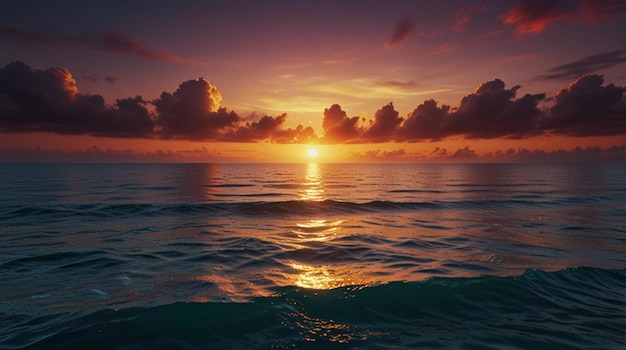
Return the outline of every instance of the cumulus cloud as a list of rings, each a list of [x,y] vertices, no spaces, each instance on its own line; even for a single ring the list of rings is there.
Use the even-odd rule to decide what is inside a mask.
[[[346,112],[341,109],[340,105],[334,104],[329,108],[325,109],[323,115],[323,120],[322,124],[324,131],[324,141],[327,143],[341,143],[352,140],[356,140],[358,138],[362,131],[357,125],[360,119],[359,117],[348,118]]]
[[[626,134],[626,100],[624,96],[625,88],[612,85],[603,86],[603,77],[596,75],[589,75],[576,80],[567,88],[559,91],[556,96],[546,100],[546,93],[517,95],[520,85],[507,88],[503,80],[497,79],[480,84],[475,91],[464,96],[456,107],[440,105],[433,99],[426,100],[404,118],[400,117],[391,103],[380,108],[375,114],[374,119],[358,124],[365,119],[357,117],[348,118],[346,112],[337,104],[325,109],[323,123],[325,133],[322,141],[326,143],[363,143],[433,141],[459,136],[468,139],[521,139],[540,135],[601,136],[621,135]],[[553,106],[540,108],[539,103],[545,100]]]
[[[395,48],[400,46],[409,38],[414,34],[415,29],[415,25],[410,18],[407,17],[395,24],[393,34],[391,40],[385,43],[385,48]]]
[[[115,31],[111,31],[98,36],[87,35],[77,36],[62,36],[57,34],[30,32],[16,28],[7,26],[0,26],[0,39],[9,40],[29,45],[37,44],[58,47],[63,47],[101,51],[112,53],[125,54],[137,56],[144,59],[150,60],[180,63],[184,61],[182,57],[169,54],[165,49],[160,52],[150,49],[143,43],[121,32]]]
[[[542,123],[543,128],[553,133],[574,136],[593,136],[626,135],[626,99],[625,94],[626,88],[616,86],[612,84],[603,86],[604,80],[601,75],[585,75],[576,80],[566,88],[561,90],[556,94],[555,103],[551,108],[549,114]]]
[[[450,123],[448,119],[450,115],[450,106],[442,105],[440,108],[435,100],[430,99],[419,105],[415,109],[408,117],[404,123],[401,132],[404,138],[408,140],[433,139],[440,139],[449,136],[450,133],[445,126]]]
[[[527,94],[519,99],[515,98],[519,85],[506,90],[504,82],[498,79],[479,85],[474,93],[469,94],[462,98],[458,107],[452,110],[446,105],[438,107],[437,102],[431,99],[418,106],[409,116],[401,129],[400,136],[407,140],[432,139],[439,139],[455,135],[463,135],[467,138],[473,139],[484,138],[521,138],[539,134],[540,132],[537,124],[542,115],[541,110],[537,107],[539,102],[546,96],[542,94],[531,95]]]
[[[545,98],[545,94],[525,95],[519,99],[514,99],[519,86],[515,86],[510,89],[505,89],[505,83],[499,79],[481,84],[473,94],[466,95],[461,101],[451,120],[450,129],[454,134],[463,134],[468,138],[494,138],[498,137],[521,138],[538,134],[536,122],[541,116],[541,112],[536,105]]]
[[[626,135],[626,88],[604,83],[601,75],[584,75],[549,99],[542,93],[517,97],[520,86],[507,87],[502,80],[496,79],[480,84],[475,91],[464,96],[456,107],[440,105],[434,99],[427,99],[404,118],[395,109],[392,103],[382,106],[370,120],[357,116],[351,117],[337,103],[324,110],[322,124],[324,135],[319,138],[312,128],[299,125],[294,128],[286,128],[287,114],[244,120],[237,113],[222,106],[222,96],[218,89],[205,79],[184,81],[173,93],[163,92],[156,100],[146,101],[140,96],[121,99],[109,106],[101,95],[82,94],[70,72],[65,68],[34,69],[21,62],[14,62],[0,69],[0,132],[50,132],[62,134],[85,134],[107,137],[129,137],[240,142],[257,142],[265,140],[278,143],[366,143],[432,141],[453,137],[469,139],[520,139],[539,135],[596,136]],[[545,104],[540,110],[539,103],[544,100]]]
[[[140,96],[116,100],[113,105],[107,105],[101,95],[81,94],[71,73],[66,68],[52,68],[45,70],[37,70],[21,62],[14,62],[0,69],[0,132],[51,132],[61,134],[86,134],[105,137],[126,137],[249,142],[264,140],[281,143],[305,143],[318,140],[313,128],[299,125],[295,128],[282,128],[288,115],[284,114],[276,117],[265,116],[258,121],[243,123],[242,119],[234,112],[221,105],[222,97],[217,88],[203,78],[183,82],[174,93],[163,92],[158,99],[147,101]],[[87,79],[99,79],[99,76],[87,76]],[[155,112],[149,111],[153,105]]]
[[[393,137],[397,127],[402,123],[403,119],[395,109],[392,103],[389,103],[376,111],[374,120],[370,127],[363,133],[363,139],[368,142],[385,142],[393,140]]]
[[[248,122],[244,125],[241,125],[234,130],[227,133],[220,139],[224,141],[237,141],[250,142],[263,140],[267,140],[278,143],[308,143],[318,139],[312,127],[304,127],[300,124],[294,129],[290,128],[286,129],[282,127],[287,119],[287,114],[284,113],[276,117],[265,116],[256,122]]]
[[[116,137],[150,137],[154,126],[150,112],[146,109],[146,103],[140,96],[130,99],[118,100],[114,106],[106,106],[101,95],[84,95],[79,93],[76,82],[69,71],[63,68],[53,68],[45,70],[33,69],[21,62],[14,62],[0,69],[0,130],[4,132],[27,132],[44,131],[65,134],[87,134]]]
[[[201,77],[200,79],[183,82],[174,93],[163,92],[159,98],[153,101],[157,114],[156,121],[160,128],[160,133],[166,138],[189,139],[199,140],[216,138],[229,128],[235,127],[241,119],[234,111],[229,111],[221,106],[222,97],[217,88]]]
[[[527,35],[540,33],[547,29],[553,23],[567,18],[570,15],[564,12],[559,9],[555,0],[522,0],[508,12],[501,17],[502,23],[514,26],[515,34],[518,38]]]
[[[554,67],[548,70],[549,73],[545,75],[541,75],[540,78],[547,79],[575,79],[583,75],[595,72],[599,70],[616,66],[621,64],[626,63],[626,50],[618,50],[585,57],[579,60]]]

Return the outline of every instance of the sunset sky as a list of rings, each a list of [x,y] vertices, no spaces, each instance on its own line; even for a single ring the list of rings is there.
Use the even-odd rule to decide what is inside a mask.
[[[626,160],[626,0],[552,1],[368,1],[226,1],[0,1],[0,161],[124,161],[303,162],[313,159],[311,149],[317,149],[316,162],[376,161],[545,161]]]

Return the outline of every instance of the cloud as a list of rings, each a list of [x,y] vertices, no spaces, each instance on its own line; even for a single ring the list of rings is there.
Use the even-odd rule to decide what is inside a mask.
[[[614,19],[622,17],[626,15],[626,3],[622,0],[583,0],[581,3],[581,14],[586,21],[592,23],[602,21],[606,19]]]
[[[527,94],[519,99],[515,98],[519,85],[507,90],[504,83],[499,78],[479,85],[474,92],[463,97],[458,107],[453,110],[445,105],[438,107],[436,100],[427,100],[413,111],[402,126],[400,134],[403,139],[409,140],[432,139],[441,139],[449,136],[460,135],[470,139],[489,138],[522,138],[540,134],[537,123],[543,114],[536,105],[546,96],[542,94],[531,95]]]
[[[482,12],[486,9],[486,6],[469,6],[469,7],[461,9],[457,11],[450,26],[453,32],[458,33],[463,33],[467,31],[467,26],[472,20],[475,15]]]
[[[542,112],[537,108],[538,102],[545,98],[545,94],[525,95],[519,99],[515,99],[516,93],[520,86],[515,86],[510,89],[505,89],[505,84],[499,78],[480,85],[474,93],[466,95],[461,101],[459,106],[456,110],[449,126],[451,132],[455,134],[464,134],[466,138],[494,138],[498,137],[515,138],[521,138],[538,134],[536,123]]]
[[[150,137],[154,126],[151,115],[146,108],[146,103],[141,97],[119,100],[112,106],[106,106],[101,95],[84,95],[79,93],[76,82],[69,71],[63,68],[53,68],[45,70],[33,69],[21,62],[14,62],[0,69],[0,132],[29,132],[44,131],[65,134],[87,134],[112,137]]]
[[[431,151],[410,153],[402,149],[390,151],[374,150],[352,153],[349,160],[358,161],[389,162],[393,161],[416,162],[477,162],[530,163],[565,163],[580,162],[591,163],[614,162],[626,162],[626,146],[613,146],[608,148],[592,147],[582,148],[578,147],[568,150],[559,149],[554,151],[530,150],[525,148],[501,150],[478,155],[470,146],[451,151],[438,147]],[[239,162],[246,161],[250,158],[234,155],[227,155],[217,150],[211,150],[204,147],[180,151],[162,150],[151,152],[140,152],[130,149],[102,149],[94,146],[89,148],[68,152],[38,148],[24,148],[18,147],[6,149],[0,149],[0,162],[164,162],[205,162],[218,161]]]
[[[446,157],[448,158],[448,159],[456,161],[466,161],[474,159],[476,159],[479,157],[475,152],[475,151],[468,146],[466,146],[466,147],[458,149],[457,151]]]
[[[402,127],[401,133],[406,140],[440,139],[449,136],[450,134],[446,127],[450,113],[450,106],[444,105],[438,108],[436,100],[430,99],[419,105],[415,109],[407,118]]]
[[[263,140],[269,140],[278,143],[309,143],[317,139],[313,128],[299,125],[294,129],[283,129],[282,126],[287,119],[287,114],[284,113],[276,117],[264,116],[258,121],[241,125],[234,130],[225,134],[220,140],[225,141],[236,141],[251,142]]]
[[[501,21],[506,24],[515,26],[515,34],[517,38],[532,34],[538,34],[542,32],[555,22],[568,18],[569,14],[563,12],[558,8],[556,0],[522,0],[514,7],[501,17]]]
[[[415,25],[412,20],[407,17],[395,24],[393,34],[391,40],[384,45],[385,48],[395,48],[400,46],[409,38],[414,34],[415,29]]]
[[[158,132],[166,138],[201,140],[214,139],[218,137],[229,128],[236,127],[241,118],[234,112],[221,107],[222,96],[217,88],[201,77],[200,79],[183,82],[174,93],[163,92],[159,98],[153,101],[157,114],[156,121],[160,128]]]
[[[203,78],[183,82],[173,93],[163,92],[158,99],[147,101],[140,96],[118,99],[113,105],[107,105],[101,95],[82,94],[70,72],[66,68],[34,69],[21,62],[14,62],[0,69],[0,132],[10,133],[33,132],[49,132],[61,134],[84,134],[106,137],[128,137],[156,139],[205,140],[209,141],[299,143],[318,142],[329,144],[433,141],[453,137],[468,139],[518,139],[536,136],[564,135],[577,137],[626,135],[626,88],[604,83],[601,75],[583,75],[549,99],[542,93],[517,96],[520,86],[507,87],[502,80],[496,79],[480,84],[475,91],[464,96],[456,107],[440,105],[434,99],[427,99],[404,118],[395,109],[392,103],[382,106],[371,120],[357,116],[349,117],[339,104],[334,104],[324,110],[322,119],[323,137],[318,137],[312,128],[299,125],[294,128],[285,128],[287,114],[243,119],[235,112],[221,105],[222,97],[218,89]],[[540,110],[539,103],[544,100],[545,104]]]
[[[84,49],[114,53],[132,55],[148,60],[180,63],[184,61],[182,57],[174,55],[168,54],[166,50],[159,52],[150,49],[143,43],[130,37],[123,33],[116,31],[110,31],[98,36],[85,35],[73,37],[69,36],[63,36],[47,33],[41,33],[24,31],[17,28],[5,26],[0,26],[0,39],[5,39],[29,45],[33,44],[80,49]]]
[[[342,143],[348,141],[357,139],[362,132],[360,128],[357,125],[361,117],[356,117],[348,118],[346,114],[338,104],[334,104],[329,108],[325,109],[323,115],[323,120],[322,124],[324,131],[324,142],[329,143]]]
[[[579,60],[554,67],[548,70],[549,74],[540,76],[540,78],[547,79],[575,79],[585,74],[596,72],[599,70],[613,67],[621,64],[626,63],[626,50],[618,50],[599,54],[588,56]]]
[[[376,111],[374,120],[370,127],[363,133],[362,139],[367,142],[385,142],[393,140],[393,137],[397,127],[402,123],[403,119],[394,108],[392,103],[389,103]]]
[[[265,140],[281,143],[305,143],[318,140],[312,127],[282,128],[287,116],[283,114],[276,117],[265,116],[259,120],[245,123],[235,112],[221,106],[222,97],[217,88],[202,78],[183,82],[174,93],[163,92],[157,100],[146,101],[140,96],[116,100],[114,105],[106,105],[102,95],[81,94],[71,73],[66,68],[52,68],[45,70],[37,70],[21,62],[14,62],[0,69],[0,132],[49,132],[61,134],[84,134],[106,137],[130,137],[154,139],[214,140],[219,141],[251,142]],[[100,80],[98,75],[83,77],[88,80]],[[154,105],[154,113],[148,109]]]
[[[522,148],[515,150],[511,148],[504,150],[479,154],[469,146],[452,151],[439,147],[429,150],[411,153],[407,152],[403,149],[392,151],[371,150],[363,152],[350,153],[350,161],[389,162],[397,161],[410,162],[457,162],[492,163],[563,163],[582,162],[587,163],[620,162],[626,161],[626,146],[613,146],[608,148],[592,147],[583,148],[579,147],[567,150],[559,149],[553,151],[533,150]]]
[[[150,60],[163,61],[178,63],[184,62],[182,58],[178,56],[168,54],[165,50],[162,52],[156,52],[149,49],[142,43],[129,37],[125,33],[115,32],[109,32],[99,37],[86,37],[80,40],[90,48],[114,53],[131,54]]]
[[[612,84],[603,87],[603,77],[596,75],[582,77],[563,89],[554,97],[547,100],[545,93],[517,95],[520,86],[507,87],[502,80],[496,79],[481,84],[472,92],[462,98],[458,106],[438,105],[437,101],[428,99],[418,106],[405,118],[401,118],[391,103],[378,109],[373,120],[358,124],[365,119],[357,117],[348,118],[346,112],[337,104],[325,109],[323,123],[325,134],[322,141],[328,143],[358,143],[436,141],[451,137],[460,136],[466,139],[520,139],[543,135],[596,136],[626,135],[626,100],[623,94],[626,88],[617,87]],[[554,104],[550,107],[539,108],[539,103],[545,100]]]
[[[403,160],[408,159],[404,156],[408,153],[403,149],[392,151],[371,150],[363,153],[359,152],[355,152],[350,155],[351,160],[359,161],[376,162],[385,162]]]
[[[543,128],[555,134],[574,136],[593,136],[626,135],[626,88],[616,86],[612,84],[602,86],[605,80],[599,75],[585,75],[570,84],[568,88],[562,89],[556,94],[555,103],[550,109],[550,113],[541,124]]]

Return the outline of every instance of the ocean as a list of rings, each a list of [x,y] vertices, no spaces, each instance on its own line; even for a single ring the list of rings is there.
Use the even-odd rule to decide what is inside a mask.
[[[0,349],[518,349],[626,349],[626,164],[309,164],[0,164]]]

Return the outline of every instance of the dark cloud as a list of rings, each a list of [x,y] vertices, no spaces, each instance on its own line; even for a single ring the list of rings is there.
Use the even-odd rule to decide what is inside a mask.
[[[222,97],[217,88],[202,78],[183,82],[174,93],[163,92],[159,98],[153,101],[146,101],[140,96],[116,100],[114,105],[106,105],[103,96],[81,94],[71,73],[66,68],[53,68],[45,70],[34,69],[21,62],[14,62],[0,69],[0,132],[51,132],[61,134],[85,134],[107,137],[129,137],[250,142],[264,140],[281,143],[306,143],[318,140],[312,127],[282,128],[287,114],[274,117],[266,116],[257,121],[244,123],[236,113],[221,106]],[[90,80],[101,78],[95,74],[83,77]],[[149,112],[149,105],[154,105],[155,112]],[[104,79],[115,81],[111,76]]]
[[[407,17],[406,17],[395,25],[392,37],[390,41],[385,44],[385,48],[395,48],[403,44],[408,38],[412,36],[415,30],[415,26],[413,22]]]
[[[160,132],[165,138],[188,139],[199,140],[216,139],[228,129],[236,127],[241,118],[234,112],[220,106],[222,97],[217,88],[201,77],[200,79],[183,82],[173,94],[163,92],[159,98],[153,101],[157,114],[156,121],[160,128]]]
[[[518,99],[519,86],[507,87],[503,81],[496,79],[480,84],[475,91],[464,96],[456,107],[441,105],[430,99],[417,106],[406,118],[402,118],[391,103],[379,108],[371,121],[357,116],[349,118],[340,105],[335,104],[324,110],[322,124],[325,133],[320,139],[311,127],[284,128],[288,115],[264,116],[258,120],[244,120],[236,113],[221,105],[222,96],[216,87],[202,78],[183,82],[173,93],[163,92],[157,100],[146,101],[140,96],[117,100],[113,105],[107,105],[101,95],[81,94],[71,73],[65,68],[34,69],[21,62],[14,62],[0,69],[0,132],[50,132],[62,134],[85,134],[108,137],[128,137],[241,142],[257,142],[265,140],[278,143],[366,143],[432,141],[453,137],[469,139],[520,139],[539,135],[598,136],[626,135],[626,88],[604,83],[601,75],[584,75],[546,101],[542,110],[538,106],[546,94],[526,94]]]
[[[61,45],[60,38],[55,37],[49,34],[29,32],[23,31],[19,29],[13,27],[5,26],[0,26],[0,38],[3,39],[19,42],[27,45],[36,44]]]
[[[616,86],[612,84],[602,86],[605,80],[599,75],[585,75],[570,84],[568,88],[562,89],[557,93],[554,104],[551,108],[549,114],[542,123],[542,127],[552,133],[574,136],[593,136],[626,135],[626,99],[625,94],[626,88]]]
[[[84,95],[79,93],[76,83],[69,71],[63,68],[53,68],[45,70],[35,70],[21,62],[14,62],[0,69],[0,131],[5,132],[27,132],[44,131],[65,134],[88,134],[115,137],[149,137],[155,125],[146,107],[147,103],[139,97],[132,99],[120,100],[113,106],[106,106],[101,95]]]
[[[346,114],[338,104],[333,104],[331,107],[324,110],[323,117],[324,141],[327,143],[341,143],[352,140],[356,140],[362,132],[360,128],[357,125],[360,119],[359,117],[348,118]]]
[[[588,56],[579,60],[554,67],[548,70],[549,74],[540,76],[540,78],[547,79],[575,79],[585,74],[590,74],[599,70],[616,66],[621,64],[626,63],[626,50],[619,50]]]
[[[518,38],[529,34],[537,34],[542,32],[553,23],[567,18],[569,14],[559,9],[556,0],[522,0],[508,12],[500,17],[503,23],[515,26],[515,33]]]
[[[69,36],[63,36],[47,33],[40,33],[24,31],[17,28],[5,26],[0,26],[0,39],[10,40],[28,45],[32,44],[81,49],[85,49],[138,56],[144,59],[180,63],[185,60],[181,57],[169,54],[165,50],[158,52],[150,49],[143,43],[130,37],[123,33],[115,31],[108,32],[98,36],[85,35],[73,37]]]
[[[108,83],[113,83],[117,82],[118,78],[110,76],[106,76],[105,78],[104,76],[104,81]]]
[[[419,105],[416,108],[407,118],[402,127],[401,133],[404,139],[411,140],[440,139],[451,135],[446,126],[450,123],[449,119],[450,115],[450,107],[446,105],[438,107],[435,100],[430,99]]]
[[[278,143],[308,143],[316,140],[316,136],[313,128],[299,125],[294,129],[283,129],[282,127],[287,119],[287,113],[276,117],[264,116],[257,122],[247,123],[238,127],[234,130],[225,134],[221,139],[225,141],[236,141],[251,142],[263,140],[269,140]]]
[[[546,96],[542,94],[531,95],[527,94],[520,99],[514,99],[519,86],[515,86],[510,89],[505,89],[505,83],[499,79],[481,84],[473,94],[469,94],[463,97],[448,126],[453,134],[464,134],[466,138],[494,138],[498,137],[519,138],[535,135],[539,133],[536,123],[542,114],[536,105]]]
[[[392,103],[389,103],[378,110],[375,114],[375,119],[371,125],[363,134],[362,139],[366,142],[383,142],[392,141],[397,128],[402,122],[404,118],[399,117],[399,113],[395,110]]]
[[[462,98],[458,106],[453,108],[447,105],[439,105],[435,100],[430,99],[417,106],[405,119],[401,118],[391,103],[376,111],[375,118],[361,127],[357,126],[360,117],[347,118],[346,112],[338,105],[334,105],[324,111],[323,125],[325,130],[323,141],[327,143],[356,143],[418,141],[428,140],[434,141],[456,136],[460,136],[466,139],[520,139],[534,136],[555,134],[574,136],[604,136],[626,134],[626,101],[624,95],[625,88],[617,87],[612,84],[603,87],[603,77],[596,75],[582,77],[550,99],[552,107],[539,108],[539,103],[545,99],[545,94],[526,94],[518,98],[517,93],[521,86],[506,87],[504,81],[497,79],[480,84],[473,93],[468,94]]]
[[[166,51],[160,52],[156,52],[147,48],[144,44],[127,36],[126,34],[119,32],[109,32],[99,37],[85,37],[80,40],[90,48],[114,53],[131,54],[150,60],[165,61],[179,63],[184,61],[181,57],[168,54]]]
[[[452,111],[449,106],[444,105],[438,108],[436,100],[427,100],[416,108],[409,116],[401,129],[400,137],[407,140],[438,139],[456,135],[463,135],[467,138],[473,139],[486,138],[522,138],[539,134],[538,122],[542,116],[541,110],[537,107],[539,102],[546,96],[542,94],[533,95],[527,94],[519,99],[515,98],[519,85],[507,90],[504,83],[499,78],[495,80],[481,84],[474,93],[466,95],[461,101],[458,107]]]

